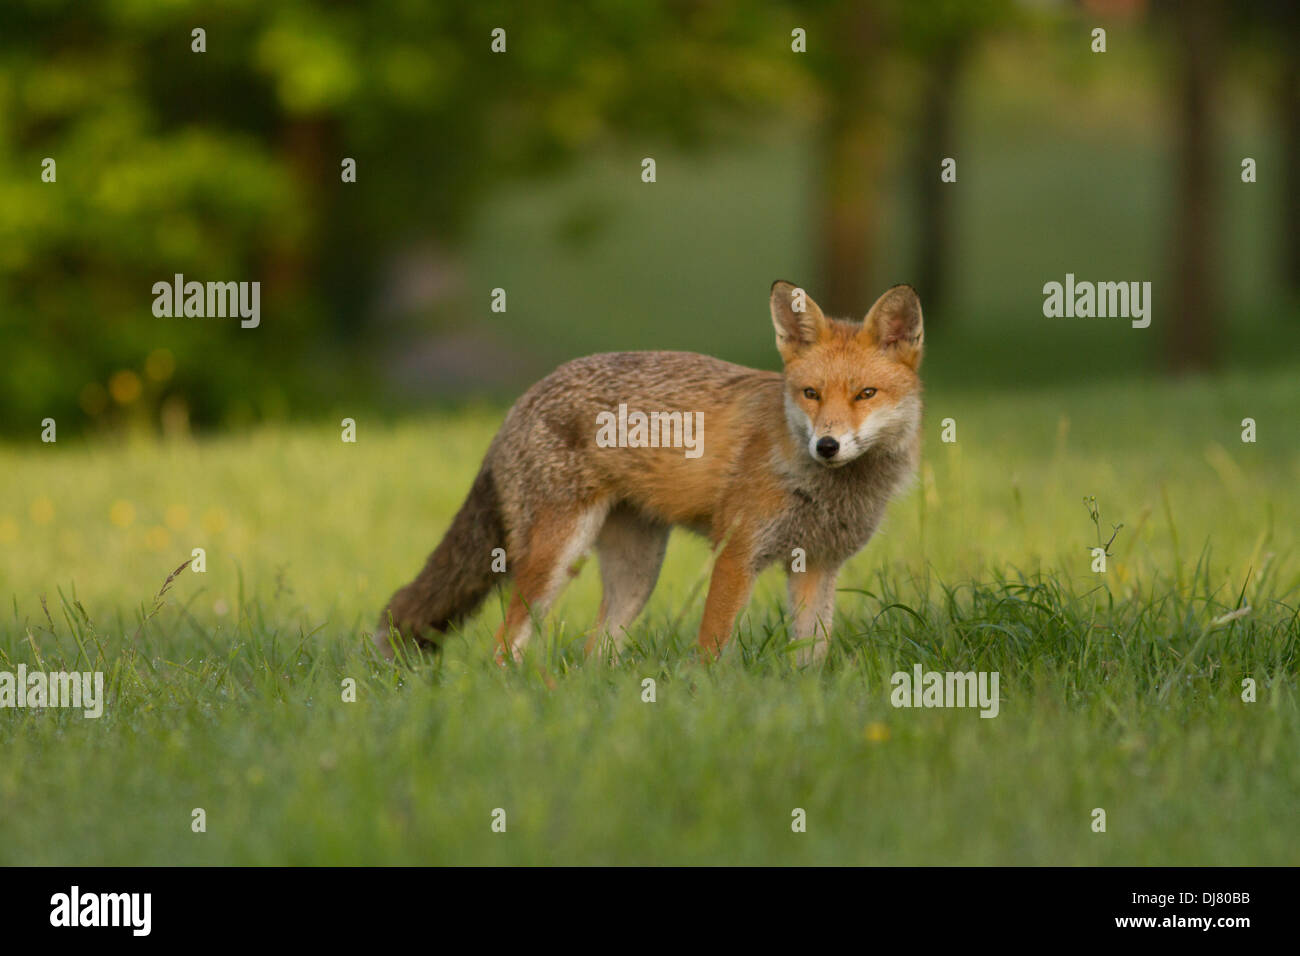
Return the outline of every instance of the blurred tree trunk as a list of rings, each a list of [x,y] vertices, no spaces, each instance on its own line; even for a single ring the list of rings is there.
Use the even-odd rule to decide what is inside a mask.
[[[358,212],[358,187],[341,183],[341,160],[347,153],[338,119],[327,116],[293,117],[283,129],[280,150],[299,187],[309,198],[307,205],[313,218],[311,234],[298,249],[277,251],[266,266],[284,285],[300,286],[311,277],[326,308],[333,333],[344,341],[355,340],[364,332],[368,291],[367,277],[375,275],[375,253],[366,241]]]
[[[826,74],[826,114],[821,147],[822,167],[815,226],[821,247],[822,284],[815,297],[827,313],[861,317],[871,304],[868,270],[874,254],[873,230],[877,209],[877,187],[883,162],[882,123],[878,111],[874,87],[878,72],[879,26],[870,3],[845,4],[828,22],[832,61]]]
[[[319,236],[330,232],[320,224],[329,222],[330,202],[326,192],[328,171],[326,167],[327,158],[333,145],[330,124],[327,119],[296,116],[286,119],[279,132],[278,152],[283,158],[283,163],[305,194],[310,197],[308,208],[313,216],[321,217],[313,225],[311,237],[298,246],[267,251],[263,270],[270,280],[268,288],[282,290],[286,298],[297,298],[312,276],[318,276]],[[323,281],[329,281],[330,276],[321,276]]]
[[[1281,26],[1283,63],[1277,115],[1280,130],[1282,175],[1282,281],[1285,289],[1294,295],[1300,295],[1300,8],[1293,5],[1285,9]]]
[[[1213,116],[1213,96],[1218,70],[1218,47],[1223,38],[1217,13],[1217,0],[1184,0],[1173,13],[1177,42],[1176,82],[1177,168],[1175,231],[1173,238],[1174,292],[1170,310],[1164,314],[1166,362],[1176,373],[1211,368],[1216,358],[1216,236]]]
[[[932,313],[944,304],[951,259],[951,192],[955,184],[941,182],[940,165],[944,158],[954,156],[955,128],[953,109],[957,79],[966,54],[966,44],[952,41],[931,60],[921,113],[916,168],[919,179],[919,227],[916,284],[927,311],[926,324],[932,326]]]

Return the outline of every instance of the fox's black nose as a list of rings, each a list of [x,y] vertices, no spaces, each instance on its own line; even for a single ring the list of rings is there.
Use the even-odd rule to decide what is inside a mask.
[[[835,456],[839,449],[839,444],[837,440],[828,436],[820,439],[816,445],[816,450],[819,455],[824,458],[829,459]]]

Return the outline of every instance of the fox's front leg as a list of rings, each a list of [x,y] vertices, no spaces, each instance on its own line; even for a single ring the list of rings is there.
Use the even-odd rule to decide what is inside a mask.
[[[711,578],[698,640],[701,651],[712,658],[718,657],[731,635],[737,616],[748,601],[756,577],[751,556],[747,548],[732,544],[724,548],[716,560]]]
[[[793,641],[813,640],[811,647],[802,647],[796,652],[799,665],[822,662],[828,652],[835,601],[835,587],[838,569],[812,566],[803,571],[791,571],[789,577],[790,612],[794,620]]]

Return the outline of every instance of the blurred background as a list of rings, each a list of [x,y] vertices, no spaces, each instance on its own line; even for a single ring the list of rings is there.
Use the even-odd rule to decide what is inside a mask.
[[[494,3],[120,0],[6,0],[0,25],[0,431],[29,439],[47,415],[66,433],[190,433],[258,422],[504,401],[563,359],[606,349],[686,349],[776,368],[765,298],[776,277],[801,283],[829,313],[860,316],[886,285],[907,281],[918,287],[927,313],[927,382],[991,390],[1260,368],[1295,361],[1300,335],[1300,14],[1293,0],[1229,4],[1203,0],[887,0],[793,4],[709,0]],[[1070,272],[1081,280],[1152,281],[1153,325],[1140,332],[1121,319],[1045,319],[1042,286]],[[261,281],[261,327],[245,330],[233,319],[155,318],[151,286],[178,273],[193,281]],[[956,183],[940,182],[943,158],[956,158]],[[206,30],[206,53],[191,52],[193,28]],[[57,182],[42,182],[44,158],[57,161]],[[343,159],[356,160],[356,183],[341,181]],[[1245,157],[1257,163],[1257,183],[1241,181]],[[644,158],[656,160],[656,182],[641,181]],[[505,29],[506,52],[491,51],[493,29]],[[1106,52],[1092,52],[1096,27],[1106,30]],[[493,311],[493,289],[505,289],[505,311]]]

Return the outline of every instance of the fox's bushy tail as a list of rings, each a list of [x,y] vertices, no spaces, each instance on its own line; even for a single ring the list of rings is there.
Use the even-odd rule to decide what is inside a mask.
[[[493,548],[504,548],[506,534],[497,493],[488,466],[484,463],[465,500],[441,541],[430,555],[416,578],[393,595],[381,616],[375,639],[381,650],[387,650],[389,622],[405,637],[428,638],[431,631],[443,632],[478,608],[499,577],[491,568]]]

